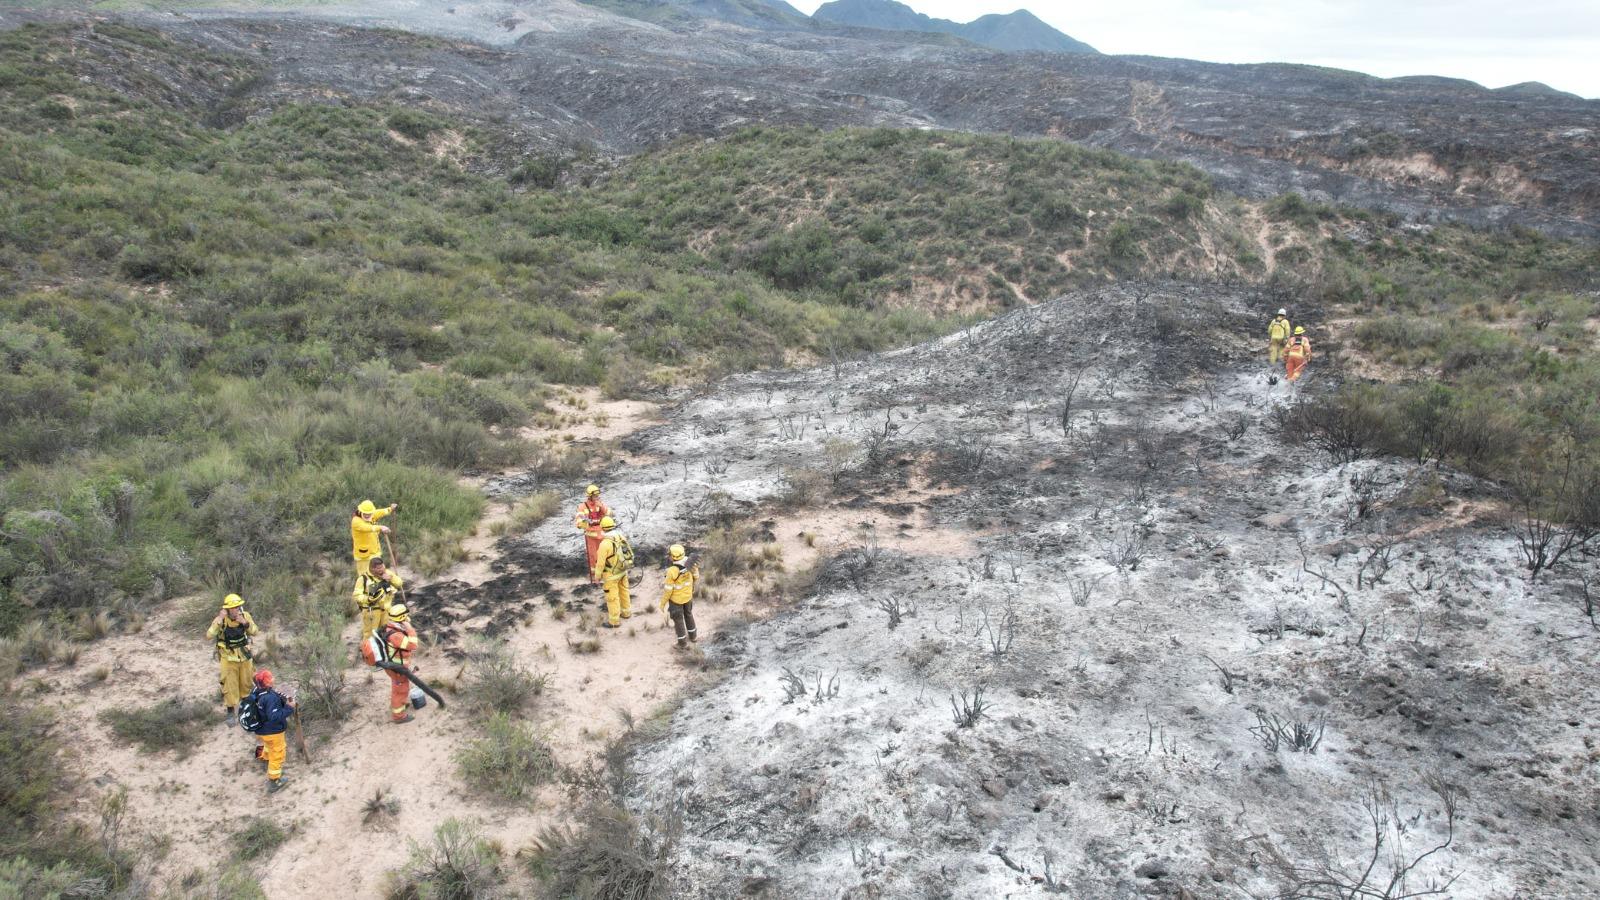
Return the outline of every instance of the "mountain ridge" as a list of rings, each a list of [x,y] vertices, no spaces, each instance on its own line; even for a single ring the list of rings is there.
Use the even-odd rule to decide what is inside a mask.
[[[987,14],[966,24],[927,16],[896,0],[831,0],[817,9],[811,18],[815,21],[838,25],[894,31],[950,34],[990,48],[1010,52],[1042,51],[1047,52],[1099,54],[1095,48],[1059,31],[1024,8],[1005,14]]]

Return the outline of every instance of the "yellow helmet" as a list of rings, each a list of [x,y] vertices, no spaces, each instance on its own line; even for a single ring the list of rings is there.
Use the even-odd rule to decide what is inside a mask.
[[[1296,326],[1294,330],[1294,335],[1303,335],[1305,332],[1305,328],[1302,326]]]
[[[232,609],[242,607],[244,602],[241,596],[237,594],[229,594],[224,599],[222,606],[223,609]]]
[[[404,622],[408,620],[409,614],[408,609],[404,603],[397,603],[388,607],[387,616],[391,621]]]
[[[369,499],[361,501],[358,507],[358,512],[364,515],[369,515],[375,513],[378,507]]]
[[[669,549],[669,559],[676,561],[686,558],[686,549],[680,544],[674,544]]]
[[[603,517],[600,523],[600,527],[604,530],[610,530],[617,527],[617,522],[610,516],[608,515]]]
[[[600,494],[601,490],[599,486],[595,484],[589,484],[586,489],[586,496],[594,496]]]

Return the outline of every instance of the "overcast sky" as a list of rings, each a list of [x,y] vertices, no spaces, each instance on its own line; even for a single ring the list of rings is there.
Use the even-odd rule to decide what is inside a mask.
[[[1237,63],[1279,61],[1334,66],[1385,76],[1425,74],[1466,78],[1493,87],[1533,80],[1588,97],[1600,98],[1600,0],[1202,0],[1128,0],[1084,2],[1069,0],[911,0],[909,6],[931,16],[965,22],[985,14],[1026,8],[1056,28],[1107,53],[1153,55]],[[811,13],[823,0],[791,0],[802,12]]]

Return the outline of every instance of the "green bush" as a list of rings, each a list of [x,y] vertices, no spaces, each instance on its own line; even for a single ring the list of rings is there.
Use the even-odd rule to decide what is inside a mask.
[[[259,816],[252,816],[246,820],[243,827],[237,831],[233,838],[233,847],[232,858],[242,862],[251,862],[269,858],[290,837],[290,831],[274,820]]]
[[[518,715],[526,710],[544,691],[551,677],[547,674],[530,672],[519,665],[509,650],[502,646],[492,645],[478,648],[471,656],[462,694],[467,706],[484,715]]]
[[[103,844],[90,840],[82,828],[67,824],[58,816],[70,783],[63,765],[63,748],[55,730],[54,720],[46,710],[10,703],[0,710],[0,755],[7,761],[0,768],[0,895],[22,898],[65,896],[74,888],[91,897],[96,889],[107,892],[124,885],[129,870],[122,860],[110,859]]]
[[[499,868],[498,854],[476,826],[451,817],[436,828],[429,844],[410,843],[410,858],[403,868],[392,877],[386,891],[387,900],[478,900],[496,896],[505,879]]]
[[[458,768],[463,779],[472,790],[498,802],[517,803],[526,799],[537,786],[553,779],[558,769],[549,748],[527,725],[514,720],[504,713],[494,713],[486,723],[485,736],[466,745],[457,755]]]

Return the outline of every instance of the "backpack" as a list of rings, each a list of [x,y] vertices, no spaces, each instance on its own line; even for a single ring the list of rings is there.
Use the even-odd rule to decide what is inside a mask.
[[[243,730],[255,734],[264,722],[260,706],[260,689],[256,688],[241,700],[238,707],[238,723]]]
[[[625,572],[633,567],[634,561],[634,551],[627,539],[620,535],[614,535],[613,542],[617,570]]]

